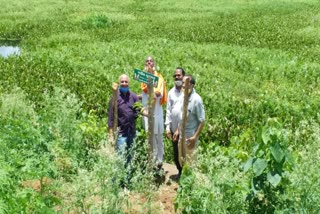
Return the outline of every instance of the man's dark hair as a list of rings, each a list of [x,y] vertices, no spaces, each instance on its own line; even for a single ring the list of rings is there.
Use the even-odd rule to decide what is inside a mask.
[[[182,75],[185,76],[185,72],[183,68],[181,67],[177,67],[176,70],[179,69],[182,71]]]
[[[185,75],[185,77],[190,77],[190,83],[194,85],[195,85],[195,80],[193,76],[189,74]]]

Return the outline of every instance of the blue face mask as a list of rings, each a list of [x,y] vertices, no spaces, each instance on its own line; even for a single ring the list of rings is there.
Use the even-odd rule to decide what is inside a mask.
[[[119,92],[126,93],[129,91],[129,87],[122,87],[120,86],[119,90],[121,91]]]

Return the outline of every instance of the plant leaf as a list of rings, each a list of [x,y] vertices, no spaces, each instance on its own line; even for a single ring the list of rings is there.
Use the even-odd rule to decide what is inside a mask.
[[[264,144],[269,144],[267,143],[271,140],[270,135],[267,128],[265,127],[263,127],[261,136],[262,138],[262,140]]]
[[[268,172],[267,176],[267,180],[269,181],[271,185],[275,187],[279,184],[281,180],[281,176],[277,173],[272,174],[271,172]]]
[[[264,170],[267,166],[267,163],[265,159],[262,159],[258,158],[255,162],[254,160],[253,166],[253,170],[255,174],[255,176],[257,176],[261,175]]]
[[[277,143],[271,146],[270,149],[273,156],[275,160],[279,163],[281,162],[285,155],[285,154],[280,146],[278,142]]]
[[[243,166],[243,171],[246,172],[251,168],[252,164],[254,159],[252,158],[250,158],[250,160],[249,158]]]

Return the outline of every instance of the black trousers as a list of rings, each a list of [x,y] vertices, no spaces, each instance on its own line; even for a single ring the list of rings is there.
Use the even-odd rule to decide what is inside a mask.
[[[174,160],[176,166],[179,172],[179,176],[181,174],[182,170],[182,168],[179,162],[179,152],[178,145],[178,141],[172,141],[173,150]]]

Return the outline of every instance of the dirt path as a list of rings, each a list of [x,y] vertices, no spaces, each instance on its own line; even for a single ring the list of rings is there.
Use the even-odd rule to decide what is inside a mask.
[[[173,203],[177,193],[178,185],[176,177],[178,173],[178,170],[177,170],[175,165],[164,163],[163,166],[165,173],[165,181],[159,186],[158,190],[153,198],[151,203],[152,209],[154,212],[153,213],[175,214],[174,208],[174,204]],[[130,213],[136,214],[141,213],[145,213],[149,209],[143,206],[147,201],[146,197],[135,193],[133,193],[133,194],[129,196],[131,202],[134,206],[130,209]]]
[[[163,213],[169,213],[167,214],[175,213],[174,211],[174,207],[173,202],[177,192],[178,186],[178,184],[176,178],[178,171],[175,165],[167,164],[165,163],[163,166],[164,169],[166,174],[166,179],[164,183],[160,186],[159,191],[160,197],[160,201],[163,206]]]

